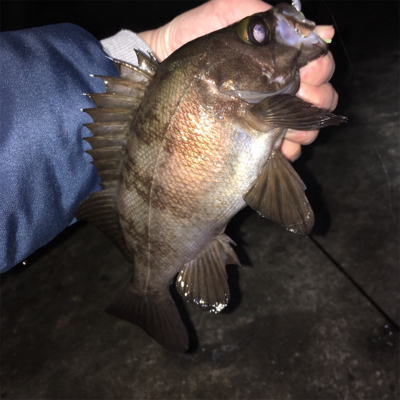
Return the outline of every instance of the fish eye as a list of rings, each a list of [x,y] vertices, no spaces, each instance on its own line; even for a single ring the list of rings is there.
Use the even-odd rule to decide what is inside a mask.
[[[251,39],[253,43],[259,45],[263,45],[267,43],[268,41],[268,29],[262,19],[258,17],[254,17],[250,20],[248,30],[250,39]]]
[[[253,16],[247,17],[239,22],[236,26],[236,32],[240,39],[248,43],[259,45],[264,45],[268,43],[270,38],[268,28],[263,19],[256,15],[257,16]]]

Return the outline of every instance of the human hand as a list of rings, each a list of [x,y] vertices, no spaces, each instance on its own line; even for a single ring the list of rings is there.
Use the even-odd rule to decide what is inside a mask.
[[[297,93],[297,96],[318,107],[332,111],[336,108],[338,100],[338,94],[329,82],[334,72],[335,68],[335,64],[331,51],[327,54],[311,62],[304,67],[300,69],[300,87]],[[286,133],[280,149],[283,155],[288,159],[292,161],[296,160],[301,154],[301,145],[307,145],[312,143],[318,135],[319,130],[307,131],[299,131],[289,129]],[[332,39],[335,33],[333,26],[318,26],[314,29],[322,39]]]
[[[272,6],[259,0],[212,0],[178,16],[167,24],[157,29],[140,33],[138,34],[149,46],[161,61],[184,44],[198,37],[227,26],[249,15],[268,10]],[[304,67],[300,69],[300,87],[297,95],[307,101],[321,108],[332,110],[337,106],[338,96],[334,89],[328,82],[334,71],[335,65],[331,52],[311,62]],[[309,131],[302,131],[288,130],[281,145],[281,153],[292,162],[301,155],[301,145],[311,144],[318,135],[319,130]],[[317,26],[316,31],[322,39],[332,39],[334,35],[334,28],[330,26]]]

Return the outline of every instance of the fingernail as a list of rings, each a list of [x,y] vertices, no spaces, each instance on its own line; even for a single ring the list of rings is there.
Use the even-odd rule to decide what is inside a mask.
[[[318,30],[322,32],[328,29],[332,29],[333,27],[333,25],[318,25]]]
[[[317,26],[316,29],[317,34],[322,38],[324,37],[327,32],[334,31],[334,29],[333,25],[319,25],[321,26]],[[330,34],[327,36],[331,36],[331,34]]]

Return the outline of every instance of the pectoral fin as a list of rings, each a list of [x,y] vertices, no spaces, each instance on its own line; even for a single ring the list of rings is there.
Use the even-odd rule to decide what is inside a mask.
[[[306,235],[310,233],[314,223],[314,215],[304,191],[306,187],[298,175],[287,160],[283,156],[280,152],[276,150],[271,155],[260,174],[254,182],[249,190],[243,197],[247,204],[268,219],[278,222],[284,226],[290,231]]]
[[[234,243],[228,236],[222,234],[211,242],[207,246],[195,259],[186,264],[178,276],[176,283],[177,290],[185,300],[192,303],[200,309],[214,312],[218,312],[225,308],[229,301],[229,287],[227,283],[226,264],[234,264],[241,265],[238,259],[230,244]]]
[[[251,106],[248,110],[245,116],[245,120],[253,127],[258,130],[262,131],[271,127],[275,127],[300,130],[314,130],[333,125],[337,125],[348,120],[346,117],[334,115],[327,110],[315,107],[311,104],[301,99],[294,95],[284,94],[280,94],[274,96],[268,97],[258,103]]]

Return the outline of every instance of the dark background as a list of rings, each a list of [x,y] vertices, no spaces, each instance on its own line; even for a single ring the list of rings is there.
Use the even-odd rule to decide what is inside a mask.
[[[135,32],[157,28],[166,23],[178,15],[203,3],[202,1],[1,1],[1,31],[24,29],[50,24],[66,22],[74,23],[84,28],[100,40],[110,36],[122,29],[129,29]],[[308,19],[315,21],[320,25],[333,25],[337,23],[338,31],[331,46],[337,60],[347,59],[345,47],[357,45],[362,47],[365,52],[369,46],[379,45],[383,52],[398,47],[399,40],[398,21],[399,1],[345,1],[302,1],[302,10]],[[271,1],[271,5],[279,3]],[[357,55],[349,54],[350,58]],[[354,29],[358,26],[363,29]],[[386,39],[381,41],[381,36]]]
[[[235,217],[227,232],[238,243],[237,252],[246,268],[228,268],[232,299],[228,310],[214,316],[186,307],[195,346],[192,353],[181,355],[172,354],[161,348],[137,328],[104,314],[102,310],[113,299],[130,275],[130,267],[110,243],[91,226],[80,223],[67,229],[49,244],[28,257],[26,265],[18,265],[2,276],[1,297],[1,319],[2,353],[1,368],[2,398],[82,398],[156,398],[371,399],[399,399],[399,355],[398,349],[399,303],[399,188],[400,184],[399,111],[399,1],[303,1],[305,17],[321,24],[336,25],[336,33],[330,48],[336,60],[336,72],[331,81],[340,95],[336,113],[349,117],[349,124],[323,129],[315,143],[303,148],[303,156],[293,164],[307,185],[307,193],[316,215],[315,227],[309,239],[288,232],[246,209]],[[123,28],[137,32],[155,28],[201,3],[188,1],[89,1],[15,2],[1,1],[1,31],[12,30],[64,22],[80,25],[100,40],[114,34]]]

